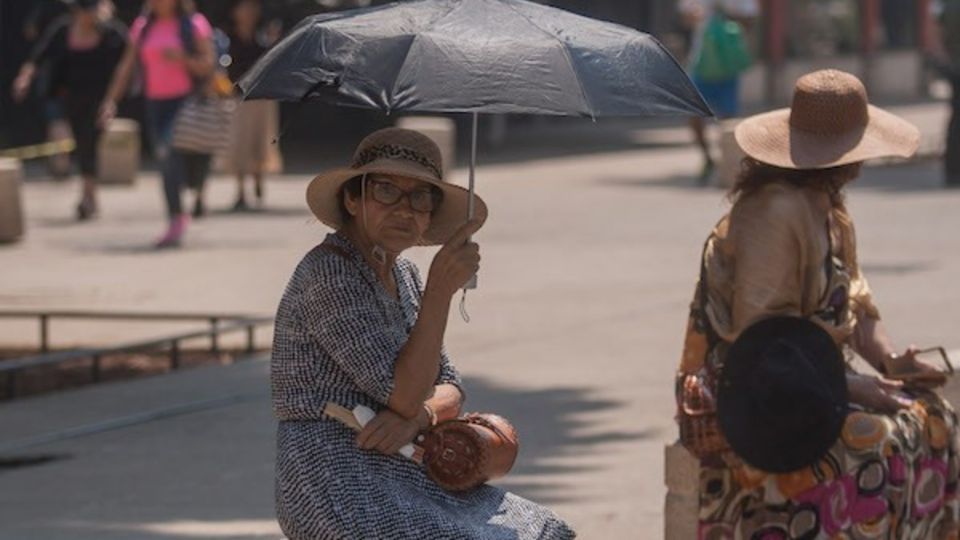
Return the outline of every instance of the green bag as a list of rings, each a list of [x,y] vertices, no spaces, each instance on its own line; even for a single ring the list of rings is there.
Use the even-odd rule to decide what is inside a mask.
[[[733,79],[751,66],[752,59],[740,24],[725,17],[719,13],[715,13],[708,22],[705,29],[699,55],[694,67],[694,74],[700,79],[707,82],[718,82]]]

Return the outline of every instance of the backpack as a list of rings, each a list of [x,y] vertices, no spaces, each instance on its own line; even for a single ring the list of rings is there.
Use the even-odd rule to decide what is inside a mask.
[[[740,24],[717,12],[710,19],[705,27],[699,55],[694,65],[694,73],[700,79],[707,82],[720,82],[735,78],[742,72],[749,68],[752,63],[752,59]]]

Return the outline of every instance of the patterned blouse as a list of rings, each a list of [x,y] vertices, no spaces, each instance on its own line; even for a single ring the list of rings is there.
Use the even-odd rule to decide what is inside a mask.
[[[393,268],[399,299],[390,295],[360,253],[340,234],[329,235],[326,242],[342,250],[342,254],[316,247],[303,259],[288,286],[278,311],[274,358],[291,357],[290,361],[275,361],[272,366],[272,383],[275,413],[279,420],[322,420],[324,404],[329,401],[350,407],[360,404],[376,409],[386,406],[393,388],[393,365],[415,323],[420,306],[422,285],[417,266],[400,257]],[[437,384],[449,383],[460,386],[460,378],[444,350]],[[312,360],[306,364],[294,360],[304,354]]]

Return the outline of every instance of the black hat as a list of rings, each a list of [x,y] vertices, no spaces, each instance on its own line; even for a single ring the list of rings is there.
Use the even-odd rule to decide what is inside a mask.
[[[775,317],[758,322],[745,330],[730,347],[720,375],[717,400],[718,420],[722,431],[733,450],[748,464],[763,471],[782,473],[795,471],[819,461],[838,439],[847,413],[848,397],[843,356],[833,339],[823,328],[808,320],[792,317]]]

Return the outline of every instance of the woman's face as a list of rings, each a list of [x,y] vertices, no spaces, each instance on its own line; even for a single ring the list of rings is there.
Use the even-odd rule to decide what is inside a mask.
[[[440,203],[434,198],[430,183],[398,176],[373,174],[366,177],[365,196],[365,204],[361,204],[361,197],[353,198],[346,194],[345,205],[358,229],[364,230],[368,239],[389,253],[398,254],[407,249],[419,244],[425,231],[429,228],[431,220],[431,209]]]
[[[173,16],[176,12],[177,4],[178,0],[149,0],[149,8],[153,15],[159,17],[166,17]]]
[[[85,8],[74,7],[72,10],[73,17],[81,24],[87,25],[91,25],[96,23],[98,19],[98,8],[89,9]]]
[[[256,0],[244,0],[237,4],[233,11],[233,17],[235,24],[239,26],[255,28],[258,24],[261,13],[260,2]]]

